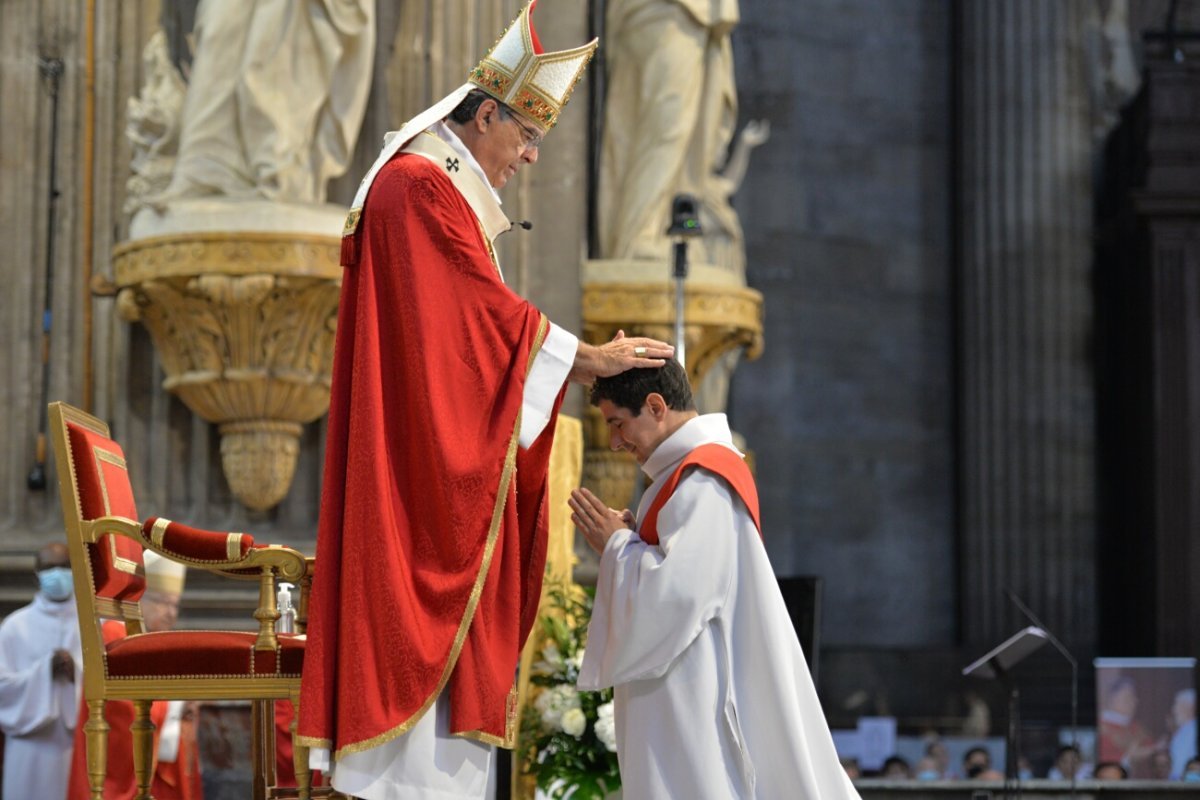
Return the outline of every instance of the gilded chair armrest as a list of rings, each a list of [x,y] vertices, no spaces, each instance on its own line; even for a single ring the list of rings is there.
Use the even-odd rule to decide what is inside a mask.
[[[290,547],[279,545],[268,545],[266,546],[257,546],[248,553],[246,558],[237,566],[242,569],[260,569],[268,566],[273,569],[278,578],[295,583],[305,577],[307,567],[305,555]]]
[[[241,578],[257,578],[267,568],[285,581],[300,581],[307,569],[305,557],[296,550],[284,546],[256,544],[253,536],[243,532],[212,531],[196,528],[162,518],[150,517],[142,526],[146,546],[177,561]]]
[[[212,569],[230,568],[242,565],[247,555],[255,546],[254,538],[249,534],[238,532],[204,530],[160,517],[150,517],[141,525],[145,546],[173,559],[187,564]]]
[[[137,540],[139,544],[143,543],[142,524],[135,520],[118,516],[105,516],[92,520],[82,520],[80,524],[81,536],[86,543],[95,544],[103,535],[114,534],[123,536]]]

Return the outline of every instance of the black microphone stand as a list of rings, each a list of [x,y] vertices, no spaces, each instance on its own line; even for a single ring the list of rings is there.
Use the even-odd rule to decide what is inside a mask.
[[[1044,631],[1049,642],[1060,652],[1070,665],[1071,673],[1071,745],[1082,761],[1078,743],[1078,727],[1077,723],[1078,707],[1078,663],[1065,646],[1017,596],[1013,590],[1007,589],[1008,597],[1032,623]],[[1074,799],[1076,792],[1076,784],[1079,765],[1077,764],[1072,771],[1070,778],[1070,798]]]

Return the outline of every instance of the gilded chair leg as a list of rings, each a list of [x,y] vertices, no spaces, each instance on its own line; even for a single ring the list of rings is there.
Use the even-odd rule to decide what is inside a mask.
[[[290,727],[293,747],[293,764],[298,790],[298,800],[309,800],[311,796],[311,772],[309,764],[309,748],[299,742],[297,735],[298,720],[300,711],[299,702],[299,693],[294,693],[291,698],[294,713]]]
[[[153,735],[155,727],[150,718],[152,701],[146,700],[133,700],[135,718],[131,725],[134,770],[137,787],[136,800],[153,800],[150,789],[153,767]]]
[[[85,743],[91,800],[103,800],[104,783],[107,769],[107,748],[109,727],[104,716],[105,702],[101,700],[88,700],[88,720],[84,727],[85,735]]]

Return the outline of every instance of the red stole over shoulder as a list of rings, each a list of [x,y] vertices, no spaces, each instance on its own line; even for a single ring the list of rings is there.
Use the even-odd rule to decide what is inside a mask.
[[[449,695],[452,733],[511,748],[515,732],[515,705],[510,697],[520,649],[535,619],[546,555],[548,461],[555,419],[527,451],[517,444],[525,379],[549,326],[545,316],[503,284],[476,215],[444,171],[459,166],[448,158],[445,167],[417,154],[399,154],[381,169],[369,192],[344,276],[338,321],[317,546],[317,559],[299,711],[299,733],[305,745],[331,748],[335,757],[372,748],[408,732],[444,689]]]
[[[690,452],[667,480],[653,500],[637,531],[640,539],[648,544],[657,545],[659,541],[657,526],[657,518],[662,508],[672,495],[687,469],[693,467],[702,468],[717,475],[726,481],[746,506],[756,527],[761,535],[759,500],[754,479],[743,457],[729,448],[717,443],[710,443],[697,447]]]

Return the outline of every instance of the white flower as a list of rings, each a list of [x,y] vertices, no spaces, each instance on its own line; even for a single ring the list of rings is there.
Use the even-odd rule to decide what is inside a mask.
[[[561,669],[564,665],[564,660],[559,650],[554,642],[549,642],[541,651],[542,658],[544,662],[556,670]]]
[[[560,729],[565,712],[580,708],[580,698],[578,692],[573,686],[566,684],[561,684],[544,690],[537,698],[534,704],[541,717],[541,722],[545,729],[550,730]]]
[[[576,672],[581,668],[585,654],[585,648],[580,648],[574,655],[568,658],[566,662],[568,666],[570,666],[574,668]]]
[[[562,728],[564,732],[576,738],[580,738],[586,729],[587,721],[586,716],[580,708],[570,708],[563,713],[561,719]]]
[[[611,701],[598,707],[597,712],[598,718],[594,726],[596,736],[605,746],[609,752],[616,752],[616,740],[613,703]]]

